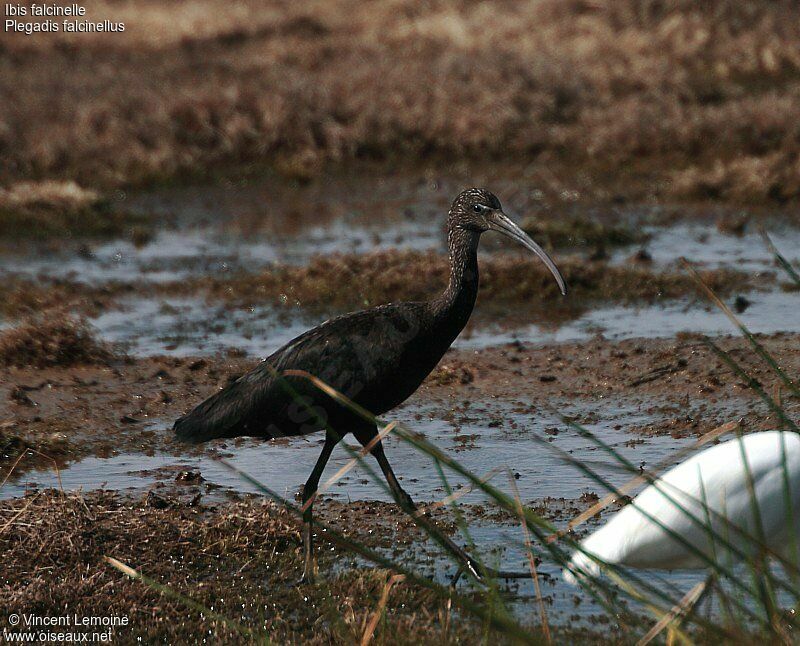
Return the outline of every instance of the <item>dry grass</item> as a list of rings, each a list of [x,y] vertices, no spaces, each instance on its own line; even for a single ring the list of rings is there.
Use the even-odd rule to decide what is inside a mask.
[[[51,490],[0,503],[0,543],[5,565],[0,583],[0,605],[16,612],[41,615],[128,616],[131,626],[116,628],[113,643],[254,643],[229,625],[209,618],[110,567],[102,558],[110,555],[155,581],[278,644],[359,644],[382,602],[383,613],[374,627],[373,644],[470,644],[489,639],[505,644],[509,641],[436,597],[434,593],[407,581],[396,582],[387,598],[380,600],[393,573],[380,568],[350,567],[349,557],[322,541],[319,552],[320,568],[327,575],[315,585],[296,585],[303,564],[298,520],[275,503],[252,500],[210,505],[181,496],[149,494],[137,499],[110,492],[62,495]],[[349,537],[374,548],[383,541],[398,554],[389,534],[406,547],[421,538],[394,505],[380,503],[331,504],[330,514],[345,526]],[[602,625],[596,629],[565,625],[556,628],[557,642],[602,644],[621,636],[619,630]],[[534,627],[530,638],[536,643],[541,637]]]
[[[36,319],[26,321],[0,334],[0,365],[21,367],[30,366],[41,368],[59,366],[63,367],[82,364],[107,364],[116,357],[106,344],[96,339],[92,331],[85,322],[71,318],[62,312],[53,311]]]
[[[3,579],[0,583],[0,604],[15,611],[44,615],[70,613],[87,616],[124,615],[130,617],[130,628],[117,628],[114,643],[199,643],[201,634],[214,643],[247,643],[233,628],[209,619],[137,581],[129,580],[102,561],[107,554],[137,569],[154,580],[255,631],[269,636],[277,643],[330,644],[357,644],[390,573],[380,569],[361,569],[333,575],[315,587],[296,585],[302,566],[301,542],[296,519],[272,503],[240,502],[212,507],[153,494],[136,501],[108,493],[64,496],[47,492],[37,496],[12,500],[0,504],[0,531],[0,547],[4,556]],[[396,586],[387,602],[385,620],[377,624],[376,643],[383,643],[390,634],[392,643],[457,643],[480,635],[473,622],[463,620],[445,637],[439,625],[439,604],[430,592],[405,584]],[[321,566],[329,568],[336,555],[323,551]]]
[[[77,211],[94,207],[100,201],[100,197],[95,191],[84,189],[71,181],[44,181],[40,182],[19,182],[6,189],[0,188],[0,209],[9,210],[25,209],[52,205],[66,211]]]
[[[101,312],[110,307],[115,299],[122,296],[136,294],[147,295],[149,291],[138,284],[110,282],[99,285],[88,285],[82,282],[65,279],[38,280],[15,276],[8,276],[0,285],[0,316],[10,319],[18,319],[26,317],[36,317],[42,312],[56,310],[77,311],[88,317],[96,316]]]
[[[732,160],[727,163],[717,160],[707,168],[692,167],[675,173],[674,192],[676,196],[701,197],[716,199],[721,198],[744,202],[759,202],[767,200],[787,201],[800,195],[800,159],[797,155],[788,156],[781,152],[773,152],[761,157],[750,156]]]
[[[204,276],[181,281],[152,284],[115,282],[94,286],[71,280],[34,281],[23,278],[9,279],[0,288],[0,315],[12,321],[36,316],[42,311],[70,311],[89,318],[119,307],[126,297],[142,298],[197,297],[238,307],[272,303],[282,308],[301,308],[329,315],[390,302],[424,300],[437,294],[447,284],[449,267],[446,256],[426,251],[389,250],[363,254],[353,253],[313,257],[305,266],[275,264],[259,272],[218,276]],[[525,256],[499,254],[482,257],[480,261],[481,281],[479,300],[483,312],[507,316],[509,303],[517,307],[550,305],[540,310],[557,318],[570,317],[589,305],[599,303],[630,303],[695,297],[696,289],[690,278],[678,268],[660,268],[633,254],[632,261],[613,265],[604,261],[571,255],[557,257],[557,263],[568,283],[569,299],[562,297],[552,276],[540,261]],[[700,272],[714,289],[724,296],[744,291],[761,289],[773,280],[768,273],[755,277],[730,267]],[[569,227],[569,233],[557,238],[561,243],[582,242]],[[605,236],[592,241],[600,250],[612,240]]]
[[[267,164],[299,177],[316,173],[324,164],[347,159],[513,159],[542,167],[563,160],[592,174],[596,182],[642,175],[649,181],[624,189],[638,196],[716,197],[738,201],[789,200],[798,196],[800,69],[800,26],[792,0],[700,3],[683,0],[543,0],[535,3],[395,0],[367,5],[351,0],[303,3],[205,0],[105,2],[93,4],[93,15],[127,22],[124,34],[6,38],[0,69],[0,181],[24,177],[65,177],[93,185],[122,185],[208,171],[223,164],[238,167]]]
[[[47,180],[38,182],[17,182],[4,189],[0,187],[0,238],[44,238],[72,236],[117,236],[127,233],[139,239],[147,232],[148,219],[142,216],[134,216],[121,210],[109,200],[100,196],[96,191],[84,189],[72,181],[60,181]]]
[[[622,246],[644,242],[649,238],[640,228],[619,223],[604,223],[586,214],[565,216],[564,213],[555,218],[528,217],[522,223],[522,228],[537,241],[549,248],[578,247],[586,247],[600,249],[607,247]]]
[[[344,310],[390,302],[425,300],[447,285],[449,266],[445,257],[427,252],[389,250],[365,254],[338,254],[314,257],[305,267],[279,265],[258,274],[248,274],[228,279],[202,278],[195,282],[164,287],[171,290],[207,288],[210,296],[245,305],[272,300],[281,306],[321,307]],[[695,294],[694,282],[680,270],[654,270],[646,264],[628,263],[615,266],[570,255],[557,261],[570,291],[570,299],[583,304],[594,301],[625,302],[677,298]],[[481,259],[480,304],[562,302],[562,297],[552,276],[539,260],[508,255]],[[730,269],[719,269],[702,272],[703,276],[720,294],[728,294],[737,289],[756,288],[750,275]]]

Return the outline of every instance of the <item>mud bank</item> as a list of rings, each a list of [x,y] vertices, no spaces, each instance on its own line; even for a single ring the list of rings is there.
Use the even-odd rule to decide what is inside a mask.
[[[374,637],[404,643],[461,643],[474,641],[493,630],[454,603],[411,581],[399,581],[387,591],[391,570],[364,566],[362,560],[321,536],[317,552],[321,578],[315,585],[296,585],[303,565],[298,519],[276,504],[247,498],[220,503],[186,491],[153,493],[133,497],[105,492],[69,496],[52,490],[0,503],[0,516],[11,530],[0,534],[5,566],[0,598],[5,607],[31,614],[47,614],[52,608],[65,607],[78,616],[128,616],[129,626],[116,628],[114,641],[124,644],[158,640],[196,642],[198,634],[227,643],[251,643],[263,635],[282,643],[352,643],[361,639],[383,593],[385,606]],[[318,511],[321,521],[335,525],[347,538],[432,574],[429,557],[437,551],[395,506],[383,503],[358,503],[343,505],[327,502]],[[625,629],[609,626],[598,615],[581,622],[553,621],[556,637],[595,644]],[[555,518],[584,508],[589,500],[582,501],[544,500],[537,510]],[[155,584],[130,579],[108,564],[108,555],[139,571]],[[452,534],[456,526],[440,508],[431,517],[444,532]],[[208,614],[192,608],[173,596],[177,593],[211,610]],[[542,574],[548,598],[553,594],[551,574]],[[505,603],[515,604],[516,590],[507,588]],[[469,511],[472,520],[486,516],[479,508]],[[156,585],[168,586],[171,595],[160,594]],[[531,601],[523,595],[516,602],[524,606]],[[470,599],[471,591],[462,587],[458,592]],[[532,633],[538,636],[540,628],[531,626]]]
[[[0,188],[0,239],[16,241],[25,240],[55,240],[73,237],[91,239],[127,236],[139,245],[149,240],[154,223],[153,219],[141,213],[133,213],[126,209],[119,199],[115,200],[92,190],[81,188],[76,182],[47,180],[38,182],[25,181],[12,184],[7,188]]]
[[[117,307],[123,298],[200,298],[211,304],[222,304],[238,308],[271,305],[278,311],[333,315],[377,304],[407,300],[424,300],[438,293],[447,282],[448,270],[447,257],[428,252],[391,250],[366,254],[337,254],[313,257],[306,266],[276,265],[257,273],[202,277],[180,281],[155,283],[114,281],[96,286],[72,280],[35,280],[19,277],[11,278],[2,289],[6,297],[0,310],[6,317],[15,318],[57,306],[84,315],[94,316]],[[678,268],[654,268],[646,261],[616,264],[568,256],[560,259],[558,264],[570,289],[570,300],[564,301],[552,276],[539,261],[504,254],[485,258],[481,263],[480,305],[488,315],[494,307],[497,314],[511,305],[521,318],[536,308],[562,319],[574,316],[598,303],[660,302],[696,296],[697,287],[692,278]],[[701,278],[723,297],[735,292],[766,289],[781,284],[775,272],[762,272],[756,275],[722,267],[700,271]],[[553,309],[541,309],[543,303],[557,306]]]
[[[478,350],[451,350],[407,406],[426,406],[425,417],[453,422],[452,436],[459,435],[459,419],[491,427],[501,424],[511,431],[526,414],[551,411],[585,401],[580,421],[587,423],[615,416],[620,407],[634,407],[652,417],[643,422],[629,424],[623,430],[631,436],[671,434],[674,438],[700,434],[723,422],[740,419],[749,430],[768,428],[776,422],[747,386],[698,340],[688,337],[676,340],[640,339],[615,342],[598,339],[582,344],[537,348],[518,343]],[[251,358],[218,356],[201,358],[158,357],[117,361],[109,365],[42,368],[0,368],[0,444],[3,448],[2,468],[5,473],[14,465],[17,476],[54,458],[62,465],[86,456],[108,456],[124,453],[198,454],[204,450],[175,444],[169,430],[174,419],[256,363]],[[720,343],[770,392],[779,392],[777,380],[767,366],[758,361],[742,338],[720,339]],[[779,334],[761,339],[767,349],[780,359],[782,367],[791,375],[800,369],[798,334]],[[214,445],[211,452],[234,450],[241,440]],[[508,410],[500,413],[484,403],[496,400],[507,402]],[[401,412],[413,428],[416,412],[410,416]],[[25,454],[31,448],[39,453]]]
[[[256,299],[272,299],[276,302],[295,307],[333,307],[341,310],[393,301],[426,300],[446,286],[449,268],[445,257],[432,257],[430,253],[394,251],[360,255],[316,257],[304,268],[285,267],[237,279],[199,281],[212,297],[224,298],[233,303],[247,304]],[[584,305],[597,301],[629,302],[676,298],[696,292],[695,284],[685,273],[675,270],[653,271],[646,263],[615,266],[573,257],[559,259],[559,267],[570,290],[570,298]],[[484,259],[481,265],[481,305],[536,304],[563,300],[550,272],[538,261],[520,257],[499,256]],[[770,276],[765,275],[756,280],[733,269],[703,271],[702,278],[715,290],[728,295],[732,289],[769,285]],[[336,288],[344,284],[349,285],[348,289]]]
[[[299,523],[282,508],[259,501],[212,505],[153,494],[132,500],[109,493],[64,496],[49,491],[0,506],[0,517],[11,525],[0,537],[4,556],[3,584],[0,588],[0,599],[4,607],[35,614],[66,607],[77,616],[127,616],[130,626],[117,628],[114,642],[129,643],[161,641],[195,643],[199,634],[227,643],[250,643],[264,635],[283,643],[352,643],[359,640],[391,573],[381,569],[350,570],[330,575],[318,586],[296,586],[302,566]],[[401,585],[390,595],[386,623],[379,629],[411,642],[448,631],[441,623],[443,604],[419,586]],[[228,622],[213,619],[120,573],[103,560],[105,556],[112,556],[158,582],[227,618]],[[320,565],[329,571],[335,563],[346,563],[347,557],[329,548],[319,551]],[[478,634],[479,626],[466,621],[451,629],[464,638]],[[363,524],[353,532],[374,544]]]

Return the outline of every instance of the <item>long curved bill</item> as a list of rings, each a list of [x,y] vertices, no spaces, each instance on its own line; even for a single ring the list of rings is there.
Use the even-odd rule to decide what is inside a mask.
[[[544,263],[554,277],[563,295],[566,295],[567,291],[565,282],[558,268],[548,254],[515,223],[506,215],[501,211],[494,211],[486,218],[491,229],[499,232],[517,241],[537,255]]]

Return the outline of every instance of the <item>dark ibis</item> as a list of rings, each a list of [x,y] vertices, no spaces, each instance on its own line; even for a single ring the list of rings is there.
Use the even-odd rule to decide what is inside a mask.
[[[399,506],[410,513],[416,509],[413,501],[400,485],[388,461],[381,442],[373,442],[379,430],[339,401],[322,392],[308,380],[298,376],[285,376],[286,371],[303,371],[316,376],[374,415],[380,415],[398,406],[417,390],[465,326],[475,305],[479,282],[477,250],[482,233],[492,230],[509,236],[537,255],[553,274],[563,295],[567,289],[558,268],[544,250],[504,213],[497,197],[486,189],[474,188],[461,192],[451,205],[447,221],[450,270],[449,283],[441,294],[429,301],[392,303],[333,318],[290,341],[244,375],[203,402],[175,422],[174,431],[180,440],[197,443],[214,439],[253,436],[266,439],[302,435],[325,430],[325,441],[320,455],[302,491],[304,564],[303,581],[313,579],[312,504],[321,476],[335,446],[349,432],[364,446],[369,446]],[[450,544],[476,576],[491,571],[480,567],[455,544]]]

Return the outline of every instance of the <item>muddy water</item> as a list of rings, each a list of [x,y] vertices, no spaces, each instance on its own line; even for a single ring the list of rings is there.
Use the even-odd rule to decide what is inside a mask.
[[[448,198],[436,183],[408,185],[401,179],[390,183],[376,178],[371,191],[347,177],[330,184],[282,191],[276,200],[269,187],[191,188],[130,197],[127,206],[133,212],[161,217],[164,223],[147,243],[137,246],[126,240],[98,242],[76,240],[49,244],[0,244],[0,273],[67,278],[95,284],[109,281],[156,282],[235,271],[256,271],[273,262],[303,264],[316,254],[363,252],[387,248],[444,249],[443,215],[446,211]],[[682,255],[708,267],[731,266],[756,273],[772,267],[772,257],[753,226],[740,235],[722,234],[711,221],[679,222],[666,227],[652,225],[659,218],[641,207],[612,208],[616,221],[635,223],[650,239],[644,244],[657,266],[671,265]],[[769,229],[775,244],[790,256],[800,248],[800,230],[777,224]],[[497,235],[487,235],[481,253],[490,253],[510,247]],[[611,263],[625,263],[635,248],[622,248],[612,252]],[[584,208],[583,215],[601,219],[609,209]],[[593,252],[581,248],[563,251]]]
[[[519,411],[530,407],[529,403],[493,401],[469,408],[453,423],[434,417],[432,408],[413,406],[402,408],[396,416],[478,475],[491,475],[491,483],[507,493],[513,493],[509,481],[512,476],[524,502],[533,506],[545,504],[565,511],[559,526],[574,514],[576,500],[583,495],[606,492],[594,479],[566,463],[555,447],[585,464],[614,488],[628,481],[632,474],[594,442],[565,427],[552,413]],[[162,487],[174,496],[176,475],[185,469],[201,473],[204,480],[198,491],[216,498],[228,491],[262,493],[209,455],[182,458],[165,454],[124,454],[109,458],[88,458],[56,473],[53,469],[27,473],[20,481],[7,483],[0,492],[0,498],[19,496],[34,488],[61,487],[65,490],[107,489],[136,492]],[[321,437],[313,437],[263,443],[247,441],[213,451],[290,501],[313,466],[321,446]],[[653,418],[635,406],[611,406],[601,412],[602,421],[585,424],[592,433],[635,466],[652,468],[661,463],[671,464],[676,453],[693,440],[677,440],[669,436],[641,438],[626,434],[625,427],[646,425]],[[471,491],[459,500],[468,516],[471,535],[482,558],[511,569],[526,569],[526,555],[517,523],[485,515],[494,508],[483,493]],[[430,459],[403,441],[389,437],[386,450],[405,489],[419,502],[433,502],[446,497],[446,490]],[[603,610],[588,598],[575,603],[576,590],[563,582],[559,566],[545,559],[540,568],[552,622],[588,620]],[[366,469],[374,463],[359,464],[325,491],[323,500],[392,500],[380,481]],[[454,573],[451,562],[427,543],[405,551],[403,558],[444,582]],[[530,611],[533,595],[531,583],[513,585],[515,598],[509,603],[522,618]],[[686,590],[703,576],[694,572],[676,572],[661,576],[664,585]],[[335,451],[323,477],[323,483],[352,460],[352,452],[340,444]],[[596,407],[562,405],[564,414],[597,417]],[[447,472],[448,483],[456,492],[468,484],[462,477]],[[154,430],[166,427],[167,421],[153,423]],[[198,488],[189,485],[186,492],[192,495]]]
[[[347,178],[332,186],[300,188],[294,193],[257,186],[174,190],[128,198],[132,211],[160,214],[165,223],[148,243],[138,248],[125,239],[99,242],[77,241],[46,250],[40,245],[0,245],[0,276],[14,274],[72,279],[97,285],[113,281],[136,283],[161,282],[261,269],[274,262],[303,264],[316,254],[402,248],[445,250],[441,214],[446,207],[446,195],[433,184],[403,185],[399,198],[392,194],[392,183],[377,180],[371,192]],[[322,321],[319,316],[262,305],[250,312],[230,310],[192,298],[153,300],[134,298],[123,302],[121,311],[106,312],[93,322],[106,339],[126,344],[132,354],[208,354],[235,348],[254,356],[264,356],[303,330]],[[721,334],[731,331],[726,319],[702,304],[690,299],[637,306],[601,306],[572,319],[555,321],[548,311],[530,320],[498,320],[478,310],[457,345],[480,348],[517,339],[538,344],[579,342],[599,333],[616,340],[632,336],[663,337],[686,331]],[[641,223],[650,240],[644,244],[656,268],[672,266],[681,255],[709,268],[732,267],[755,274],[775,270],[772,257],[753,226],[739,236],[722,233],[708,220],[680,222],[664,227],[652,226],[658,218],[643,209],[614,207],[617,220]],[[800,331],[800,320],[793,312],[793,301],[776,286],[772,291],[742,294],[752,303],[741,317],[756,332]],[[800,246],[800,229],[777,224],[769,227],[775,244],[793,261]],[[499,236],[487,235],[481,254],[505,253],[510,247]],[[627,263],[636,247],[613,250],[610,263]],[[588,249],[565,249],[555,253],[588,253]],[[340,207],[330,195],[343,199]]]
[[[121,345],[134,356],[172,355],[177,356],[211,355],[234,349],[255,357],[264,357],[307,329],[322,322],[322,317],[283,310],[267,305],[248,310],[232,309],[220,304],[208,304],[201,298],[159,299],[134,298],[123,301],[120,309],[107,312],[91,321],[103,338]],[[523,324],[482,318],[476,313],[475,318],[454,343],[454,347],[478,349],[519,340],[535,346],[581,342],[599,335],[614,340],[633,338],[667,338],[683,332],[723,335],[737,333],[719,309],[704,304],[670,301],[662,304],[600,306],[566,322],[552,322],[545,314],[539,320]],[[800,332],[800,319],[797,315],[798,296],[779,291],[742,293],[751,304],[739,317],[754,333]]]
[[[255,308],[251,310],[231,309],[224,305],[209,305],[197,298],[159,300],[136,298],[123,303],[121,309],[109,311],[91,321],[102,337],[125,348],[130,354],[141,356],[165,355],[182,356],[211,355],[233,349],[255,357],[263,357],[315,324],[320,323],[300,316],[289,316],[270,307]]]
[[[668,338],[682,332],[702,333],[713,336],[738,333],[728,320],[718,309],[698,303],[672,302],[639,306],[602,306],[587,312],[573,320],[557,326],[549,322],[520,327],[513,327],[490,324],[481,328],[466,330],[456,343],[457,347],[478,348],[518,340],[538,345],[581,342],[600,334],[611,341],[632,338]],[[741,294],[752,304],[739,317],[750,330],[756,333],[794,332],[800,330],[800,318],[797,314],[800,297],[777,291]]]
[[[20,248],[0,248],[0,256],[4,261],[0,267],[0,272],[37,277],[64,278],[95,285],[110,281],[149,282],[165,282],[206,275],[221,275],[232,272],[257,271],[273,263],[304,264],[314,255],[338,252],[364,252],[390,248],[424,248],[441,247],[441,232],[409,223],[386,226],[382,223],[367,226],[351,227],[340,220],[325,226],[312,226],[299,235],[249,236],[223,231],[211,226],[159,231],[150,242],[140,247],[124,240],[96,243],[76,243],[54,251],[38,245],[24,245]]]
[[[276,262],[303,264],[313,255],[340,251],[357,253],[383,248],[443,249],[442,219],[449,193],[427,183],[405,188],[400,198],[393,198],[393,184],[378,182],[366,189],[351,183],[299,190],[293,201],[259,187],[164,192],[131,199],[131,209],[162,214],[166,223],[147,244],[137,247],[126,241],[76,242],[54,251],[37,245],[0,248],[0,274],[72,278],[97,285],[110,281],[157,282],[259,269]],[[564,463],[548,446],[559,447],[593,468],[615,486],[631,477],[591,442],[566,429],[550,414],[530,411],[531,402],[490,401],[477,403],[455,423],[443,420],[440,409],[406,406],[393,415],[457,458],[465,466],[481,476],[501,467],[493,482],[509,492],[506,467],[515,475],[522,500],[542,505],[545,498],[567,499],[556,503],[571,508],[584,493],[604,491],[592,479]],[[319,454],[321,438],[313,437],[265,444],[245,441],[186,458],[166,453],[89,457],[56,474],[53,470],[32,471],[0,488],[0,498],[19,496],[34,488],[141,490],[171,486],[180,470],[198,470],[205,479],[199,490],[210,497],[228,491],[258,492],[213,458],[221,454],[280,494],[292,498]],[[122,302],[120,310],[107,312],[92,321],[104,338],[125,345],[131,354],[194,356],[236,350],[263,357],[320,320],[306,314],[288,312],[266,305],[249,310],[230,309],[193,298],[147,300],[139,297]],[[614,339],[637,337],[670,337],[684,331],[724,334],[732,331],[723,315],[702,305],[674,301],[643,306],[602,306],[557,324],[544,314],[540,320],[503,322],[477,316],[455,344],[461,348],[484,348],[517,339],[538,345],[579,343],[598,334]],[[739,237],[721,233],[712,223],[696,222],[661,228],[648,225],[646,247],[656,266],[671,266],[680,255],[709,267],[731,266],[757,274],[775,268],[760,238],[752,230]],[[607,401],[600,409],[553,401],[563,413],[603,419],[586,426],[638,466],[667,461],[689,441],[663,436],[642,438],[626,433],[625,428],[659,422],[637,406],[621,401]],[[390,438],[386,450],[408,492],[420,502],[444,498],[445,489],[430,461],[409,446]],[[795,296],[775,290],[744,294],[751,304],[740,316],[755,332],[800,331]],[[469,527],[482,553],[502,545],[497,557],[507,567],[526,567],[518,529],[512,522],[492,520],[475,511]],[[539,570],[550,577],[544,589],[556,617],[588,616],[600,609],[585,599],[575,606],[573,589],[563,585],[557,567],[546,561]],[[324,494],[335,500],[391,500],[385,489],[359,464]],[[773,228],[773,240],[795,262],[800,248],[800,230]],[[660,579],[663,585],[687,590],[701,575],[675,572]],[[351,455],[340,445],[330,462],[326,477],[347,463]],[[421,550],[418,556],[443,579],[450,572],[444,559],[429,560]],[[505,253],[506,246],[489,236],[481,253]],[[613,251],[611,263],[627,262],[636,247]],[[461,500],[470,510],[486,500],[472,492]],[[164,432],[173,420],[153,422],[152,429]],[[515,605],[520,614],[531,612],[531,604],[523,600]],[[635,221],[640,215],[634,208],[622,216]],[[449,484],[456,488],[466,483],[453,475]],[[525,584],[519,591],[530,598],[532,590]],[[345,207],[334,206],[340,196]]]
[[[316,254],[369,251],[386,248],[444,249],[441,212],[446,208],[446,196],[437,183],[376,180],[370,191],[350,177],[329,185],[277,191],[271,184],[173,190],[128,198],[128,208],[136,212],[158,214],[166,223],[140,248],[125,240],[98,242],[78,241],[45,249],[40,245],[0,245],[0,276],[14,274],[72,279],[98,285],[112,281],[139,283],[173,281],[193,277],[259,270],[274,262],[303,264]],[[106,312],[93,322],[106,339],[125,344],[133,355],[174,354],[210,354],[234,348],[255,356],[264,356],[310,326],[320,323],[320,316],[262,305],[249,312],[228,309],[193,298],[152,300],[135,297],[123,302],[121,311]],[[499,320],[478,311],[456,344],[476,349],[517,339],[538,344],[579,342],[598,333],[615,340],[633,336],[663,337],[686,331],[720,335],[731,331],[726,319],[703,304],[690,299],[637,306],[601,306],[572,319],[555,320],[549,311],[529,320]],[[774,270],[773,259],[753,226],[740,235],[722,234],[710,220],[678,222],[666,227],[652,226],[659,219],[645,209],[614,207],[617,221],[640,222],[649,239],[644,245],[656,267],[672,266],[681,255],[709,268],[732,267],[755,274]],[[800,319],[794,315],[793,301],[776,286],[772,291],[741,294],[752,304],[741,317],[756,332],[800,331]],[[773,240],[793,261],[800,246],[800,229],[777,224],[770,227]],[[499,236],[487,235],[481,254],[503,253],[509,248]],[[636,247],[625,247],[612,252],[610,263],[626,263]],[[568,249],[556,253],[585,253],[592,250]]]
[[[568,452],[574,457],[597,465],[600,474],[614,484],[619,484],[631,477],[619,465],[615,465],[590,441],[567,429],[554,414],[545,412],[519,412],[520,408],[530,409],[530,403],[511,403],[498,400],[474,405],[452,422],[434,417],[435,409],[406,406],[391,415],[454,456],[458,461],[480,476],[498,467],[506,467],[518,476],[517,484],[525,500],[549,496],[575,498],[598,486],[591,479],[567,466],[550,445]],[[165,469],[161,475],[170,480],[172,469],[198,469],[209,483],[241,491],[259,492],[210,456],[183,458],[167,455],[126,454],[110,458],[89,458],[59,472],[64,489],[95,488],[125,489],[148,486],[159,479],[152,472]],[[219,449],[218,455],[231,455],[231,463],[262,480],[273,490],[290,497],[313,467],[321,446],[322,436],[266,442],[249,441]],[[637,407],[616,407],[602,412],[584,405],[577,407],[564,404],[561,412],[580,418],[602,414],[603,421],[586,424],[588,429],[637,465],[652,465],[666,458],[690,440],[676,440],[669,436],[646,438],[635,437],[613,427],[643,426],[653,421],[652,417]],[[412,496],[426,501],[444,496],[444,487],[430,461],[415,448],[397,439],[388,438],[386,451],[397,466],[398,475]],[[357,465],[349,474],[342,478],[330,492],[330,496],[363,500],[392,500],[384,488],[372,479],[365,465]],[[48,469],[26,474],[21,481],[6,484],[0,497],[20,496],[29,487],[58,487],[57,473]],[[344,446],[339,446],[332,458],[327,472],[333,473],[353,456]],[[172,420],[150,424],[149,429],[165,432]],[[450,485],[457,487],[467,482],[454,476]],[[507,475],[496,476],[502,487],[506,489]],[[467,500],[478,503],[482,497],[476,493]]]
[[[773,258],[755,227],[750,227],[740,235],[733,235],[720,232],[717,227],[707,223],[680,223],[667,227],[645,227],[651,238],[645,246],[656,264],[668,265],[682,256],[710,268],[729,266],[754,274],[773,268]],[[800,249],[800,230],[778,226],[770,229],[770,237],[775,245],[789,257],[797,261],[797,254]],[[625,252],[618,252],[614,260],[620,260],[625,257]]]

